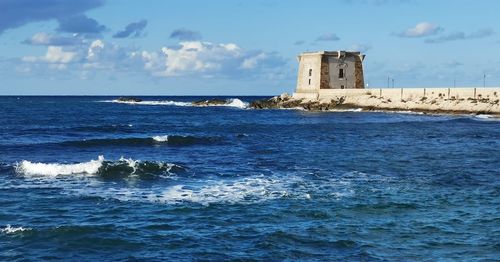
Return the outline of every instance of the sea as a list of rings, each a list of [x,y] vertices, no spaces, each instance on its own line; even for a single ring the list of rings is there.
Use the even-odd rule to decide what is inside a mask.
[[[300,110],[258,110],[249,108],[248,103],[261,97],[222,97],[228,102],[220,106],[192,106],[191,102],[211,97],[140,97],[143,102],[119,102],[116,97],[66,96],[0,96],[0,261],[500,261],[500,120],[488,115],[438,115],[409,112],[363,112],[359,110],[330,112],[311,112]]]

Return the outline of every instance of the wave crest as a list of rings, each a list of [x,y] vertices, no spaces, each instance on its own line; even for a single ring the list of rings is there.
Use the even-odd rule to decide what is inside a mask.
[[[61,175],[71,175],[75,174],[96,175],[106,178],[115,178],[133,176],[138,176],[144,178],[148,178],[159,177],[185,171],[183,167],[175,164],[169,163],[150,161],[140,161],[131,159],[121,158],[117,161],[105,161],[104,156],[99,156],[97,160],[93,160],[86,162],[72,164],[50,163],[36,163],[24,160],[16,164],[15,168],[17,173],[19,174],[31,176],[44,176],[55,177]]]
[[[107,102],[124,104],[139,105],[167,106],[176,106],[183,107],[187,106],[198,107],[205,107],[209,106],[220,107],[233,107],[243,109],[248,108],[249,104],[237,98],[229,98],[231,99],[226,99],[226,103],[222,104],[204,105],[197,105],[192,102],[179,101],[165,100],[159,100],[157,101],[153,100],[136,102],[134,101],[122,101],[117,99],[113,100],[109,100],[99,101],[100,102]]]
[[[12,234],[14,233],[27,231],[31,230],[31,228],[17,227],[13,227],[9,224],[4,228],[0,229],[0,232],[3,233],[8,234]]]

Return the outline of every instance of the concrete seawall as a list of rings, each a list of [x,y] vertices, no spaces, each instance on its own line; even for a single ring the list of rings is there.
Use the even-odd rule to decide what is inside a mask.
[[[321,89],[317,92],[305,93],[293,93],[293,99],[298,100],[321,103],[329,103],[341,99],[344,106],[355,107],[372,110],[404,110],[436,112],[465,113],[477,113],[500,114],[500,107],[499,103],[500,95],[500,87],[493,87],[491,88],[391,88],[349,89]]]

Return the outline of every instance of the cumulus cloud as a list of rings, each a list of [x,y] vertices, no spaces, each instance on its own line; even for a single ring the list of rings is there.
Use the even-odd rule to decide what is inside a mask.
[[[315,40],[317,41],[339,41],[340,39],[336,34],[332,33],[327,33],[325,34],[324,34],[320,36]]]
[[[235,44],[230,43],[226,44],[196,41],[181,42],[179,48],[173,48],[165,47],[161,49],[161,53],[142,52],[141,56],[145,64],[145,68],[151,71],[153,75],[166,77],[188,75],[198,75],[208,77],[228,77],[243,76],[246,74],[254,74],[263,70],[270,70],[283,65],[286,61],[274,53],[268,53],[260,51],[248,51],[241,48]]]
[[[70,1],[64,0],[0,0],[0,10],[2,10],[0,17],[0,34],[4,32],[5,30],[19,27],[32,22],[54,19],[58,19],[69,16],[80,14],[88,10],[101,6],[104,2],[104,0],[74,0]]]
[[[78,53],[73,51],[66,51],[60,46],[49,46],[45,55],[45,56],[41,57],[27,56],[22,58],[22,61],[27,62],[45,62],[50,63],[65,64],[73,62],[79,59]]]
[[[189,41],[200,40],[201,38],[201,34],[198,32],[183,28],[181,28],[173,31],[170,36],[171,39],[177,39],[181,41]]]
[[[487,28],[485,29],[481,29],[477,31],[468,34],[460,31],[451,33],[434,38],[427,39],[425,42],[428,43],[440,43],[452,41],[463,40],[476,39],[485,38],[491,36],[495,34],[494,30],[490,29],[491,28]]]
[[[285,60],[275,53],[256,50],[246,50],[232,43],[216,43],[196,41],[190,41],[180,42],[177,46],[165,47],[158,51],[137,50],[123,47],[113,43],[106,42],[101,39],[96,39],[92,41],[86,41],[79,45],[69,46],[56,46],[48,45],[47,51],[44,56],[27,56],[22,58],[26,68],[46,68],[60,70],[64,69],[68,72],[79,73],[85,72],[85,77],[101,71],[111,72],[144,73],[158,77],[174,77],[190,76],[218,78],[268,78],[283,75],[280,71],[284,71]]]
[[[138,37],[141,36],[142,32],[146,26],[147,24],[147,20],[142,20],[140,21],[131,23],[126,26],[124,30],[119,31],[112,36],[115,38],[126,38],[130,36],[134,37]]]
[[[422,22],[417,24],[413,27],[409,28],[402,32],[396,34],[397,36],[402,37],[414,38],[434,35],[442,31],[443,29],[439,26],[432,23],[426,22]]]
[[[94,19],[88,17],[82,14],[81,14],[69,17],[66,17],[59,19],[59,27],[57,30],[61,32],[77,33],[90,34],[98,34],[107,29],[105,26],[101,25]]]
[[[34,35],[30,38],[23,41],[22,43],[30,45],[42,45],[61,46],[81,44],[83,40],[77,35],[73,35],[69,37],[67,36],[63,36],[55,35],[43,32],[39,32]]]

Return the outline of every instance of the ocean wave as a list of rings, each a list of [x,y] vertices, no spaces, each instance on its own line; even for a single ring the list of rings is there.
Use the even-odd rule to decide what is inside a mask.
[[[5,228],[1,228],[0,231],[2,233],[7,234],[11,234],[21,232],[27,231],[31,230],[31,228],[17,227],[12,227],[9,223]]]
[[[95,175],[106,178],[113,178],[133,176],[138,176],[142,178],[151,178],[167,176],[180,172],[184,172],[186,169],[179,165],[169,163],[150,161],[142,161],[124,158],[123,157],[116,161],[106,161],[103,156],[99,156],[97,160],[92,160],[85,162],[72,164],[52,163],[40,163],[23,160],[15,165],[15,169],[18,174],[30,176],[43,176],[54,177],[62,175],[73,175],[77,174],[90,175]]]
[[[352,197],[355,193],[350,184],[343,181],[332,180],[318,181],[313,181],[297,176],[274,176],[256,175],[251,177],[238,178],[187,180],[176,180],[174,185],[164,185],[148,188],[116,187],[103,189],[101,188],[77,188],[71,191],[73,194],[89,196],[98,196],[107,199],[113,199],[126,202],[148,202],[160,204],[174,205],[185,204],[199,204],[204,206],[208,206],[214,204],[250,204],[283,199],[293,199],[307,201],[314,199],[331,199],[338,200],[343,198]]]
[[[474,118],[479,120],[488,121],[500,121],[500,117],[496,115],[480,114],[476,115],[475,114]]]
[[[172,106],[187,107],[185,106],[194,107],[233,107],[243,109],[248,108],[249,104],[237,98],[226,99],[226,104],[202,105],[197,105],[192,102],[179,101],[165,100],[160,100],[156,101],[154,100],[142,101],[138,102],[132,101],[110,100],[98,101],[101,102],[106,102],[126,104],[137,105],[142,105],[165,106]]]
[[[158,135],[160,136],[146,137],[113,138],[91,139],[72,141],[65,141],[58,144],[70,146],[84,147],[101,146],[156,146],[163,145],[180,146],[195,145],[197,144],[204,145],[216,143],[221,141],[221,139],[217,137],[200,137],[188,135]]]

